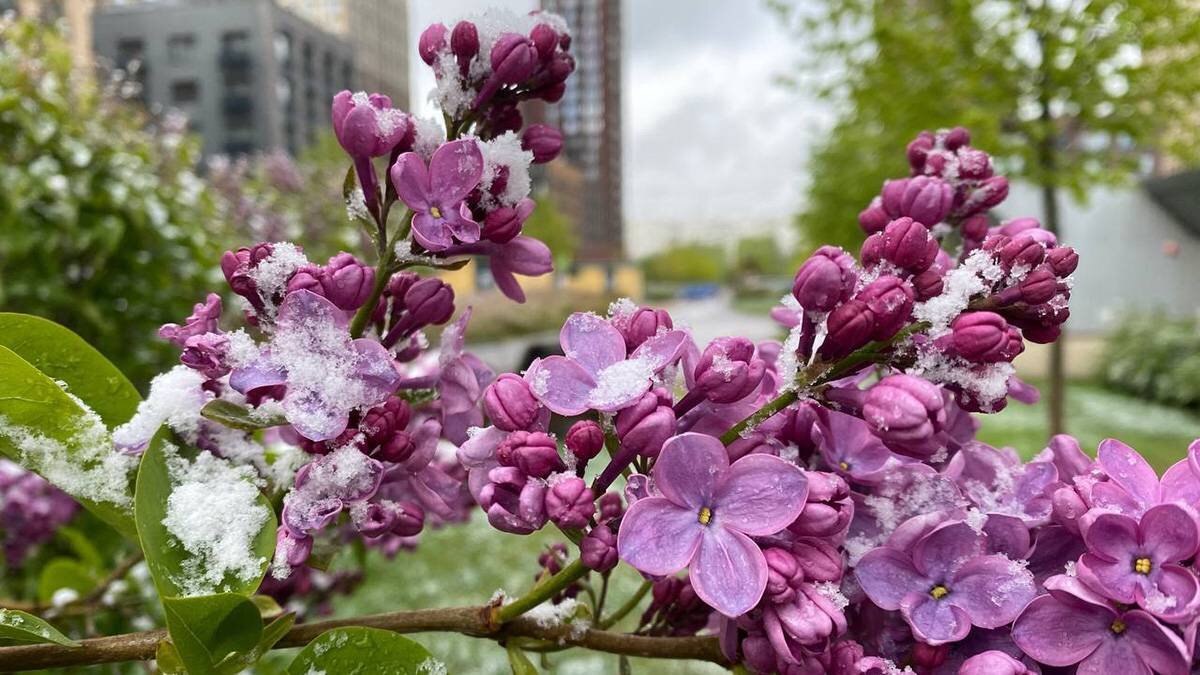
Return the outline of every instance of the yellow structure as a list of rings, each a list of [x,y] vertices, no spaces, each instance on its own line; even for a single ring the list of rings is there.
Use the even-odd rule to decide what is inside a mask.
[[[641,270],[635,265],[623,262],[615,265],[610,273],[605,265],[593,263],[580,264],[570,273],[559,271],[538,277],[520,277],[520,283],[528,294],[548,293],[557,288],[574,295],[596,296],[608,294],[639,300],[644,297],[645,285]],[[478,268],[472,263],[458,270],[445,271],[441,275],[442,279],[453,286],[458,296],[468,298],[481,292],[477,278]]]

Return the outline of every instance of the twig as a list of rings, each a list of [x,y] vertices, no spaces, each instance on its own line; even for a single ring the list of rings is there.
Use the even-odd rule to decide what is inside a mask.
[[[600,621],[599,626],[602,630],[606,630],[618,622],[635,609],[652,586],[651,582],[645,581],[629,599],[610,616]]]

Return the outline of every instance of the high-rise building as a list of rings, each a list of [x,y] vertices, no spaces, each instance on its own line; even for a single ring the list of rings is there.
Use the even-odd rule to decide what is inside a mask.
[[[279,0],[280,4],[294,11],[320,27],[341,37],[349,42],[353,50],[356,69],[355,88],[388,95],[396,107],[408,109],[409,69],[407,0]]]
[[[582,175],[583,211],[578,227],[579,245],[576,258],[581,262],[603,262],[619,260],[623,253],[622,187],[621,143],[622,139],[621,86],[622,44],[621,0],[542,0],[543,9],[564,16],[572,33],[571,52],[576,60],[576,70],[568,81],[566,91],[560,104],[545,106],[545,119],[560,128],[564,135],[564,157],[579,168]]]
[[[142,86],[141,99],[149,105],[177,108],[189,116],[194,129],[203,137],[205,154],[242,154],[278,148],[296,153],[329,127],[330,103],[335,93],[355,85],[354,55],[348,42],[269,0],[161,0],[99,7],[93,17],[93,39],[97,55],[113,67],[130,70]]]
[[[81,71],[90,72],[93,58],[91,17],[97,0],[0,0],[0,13],[15,11],[22,17],[49,22],[62,21],[66,28],[66,35],[71,52],[74,67]]]

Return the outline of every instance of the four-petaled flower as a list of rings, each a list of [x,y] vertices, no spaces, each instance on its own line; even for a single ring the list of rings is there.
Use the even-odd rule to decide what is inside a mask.
[[[313,441],[323,441],[335,438],[345,430],[352,410],[364,410],[381,403],[397,389],[401,378],[392,355],[376,339],[350,339],[346,314],[325,298],[306,290],[290,292],[280,305],[271,340],[252,362],[243,364],[230,374],[230,386],[242,394],[280,394],[284,416],[299,434]]]
[[[1079,579],[1063,575],[1048,578],[1043,584],[1050,593],[1036,598],[1026,606],[1012,627],[1012,640],[1028,655],[1046,665],[1062,667],[1078,664],[1077,675],[1110,675],[1114,673],[1133,675],[1149,675],[1153,672],[1165,675],[1185,675],[1189,670],[1189,650],[1179,637],[1143,610],[1114,608],[1112,604],[1090,590]]]
[[[1200,531],[1194,518],[1185,508],[1174,504],[1159,504],[1148,509],[1139,521],[1122,514],[1102,513],[1088,526],[1084,537],[1088,550],[1080,559],[1077,567],[1079,578],[1099,593],[1117,602],[1137,605],[1162,619],[1175,623],[1181,623],[1195,613],[1200,587],[1194,574],[1178,564],[1193,557],[1200,542]]]
[[[444,251],[454,243],[454,238],[466,243],[479,241],[481,229],[464,200],[479,183],[483,173],[483,159],[477,143],[469,138],[443,144],[432,155],[427,168],[421,156],[414,152],[402,153],[390,170],[391,179],[400,200],[413,210],[412,233],[417,242],[430,251]]]
[[[659,576],[674,573],[686,567],[697,596],[725,616],[736,617],[752,609],[762,597],[769,573],[763,552],[750,536],[769,536],[785,528],[801,514],[808,493],[807,476],[798,467],[770,454],[750,454],[730,465],[724,445],[715,437],[687,432],[666,441],[652,472],[657,495],[636,500],[625,514],[618,535],[619,557],[645,574]]]
[[[1181,460],[1166,470],[1160,480],[1148,462],[1131,447],[1114,439],[1106,439],[1099,444],[1096,461],[1110,480],[1096,485],[1090,490],[1094,506],[1120,512],[1135,517],[1141,516],[1148,508],[1160,503],[1173,503],[1186,504],[1194,507],[1200,505],[1200,481],[1188,459]]]
[[[986,538],[963,521],[942,524],[923,536],[908,550],[883,547],[872,550],[861,559],[856,570],[858,581],[869,598],[882,609],[900,612],[920,641],[934,646],[964,639],[971,627],[996,628],[1011,622],[1035,594],[1033,577],[1023,566],[1001,555],[986,554]]]
[[[653,376],[678,359],[687,339],[687,333],[677,330],[667,331],[646,340],[627,358],[625,341],[619,330],[606,320],[592,313],[574,313],[566,321],[560,333],[560,340],[565,356],[551,356],[534,362],[526,372],[526,377],[536,397],[550,410],[561,415],[574,416],[591,409],[603,412],[614,412],[631,405],[650,389]]]

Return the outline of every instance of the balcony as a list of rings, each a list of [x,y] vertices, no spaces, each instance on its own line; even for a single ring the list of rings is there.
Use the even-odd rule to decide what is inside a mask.
[[[254,64],[254,59],[252,54],[248,51],[229,49],[223,49],[219,54],[218,60],[221,69],[227,71],[247,71],[253,68]]]
[[[227,117],[243,117],[251,115],[254,111],[255,103],[253,97],[248,94],[235,93],[237,94],[228,94],[223,97],[222,104],[223,111]]]

